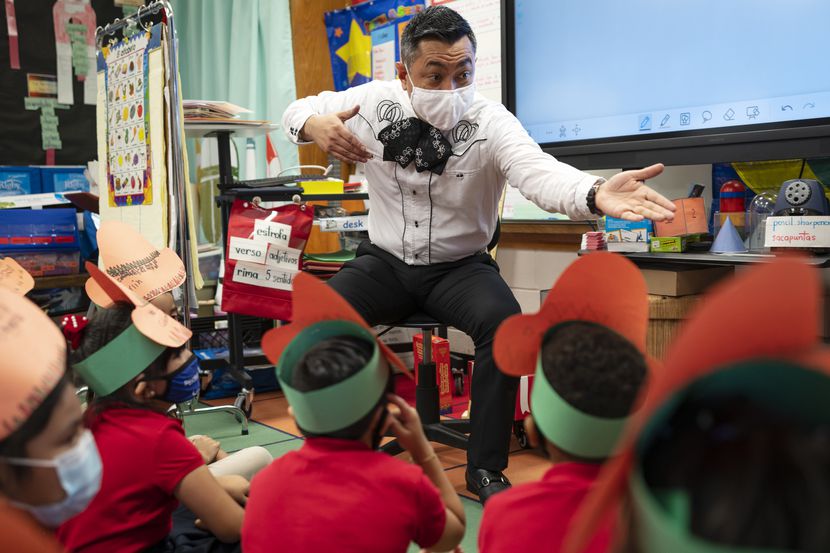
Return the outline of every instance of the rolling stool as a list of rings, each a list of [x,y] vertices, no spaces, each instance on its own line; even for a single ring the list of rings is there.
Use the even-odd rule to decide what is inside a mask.
[[[439,391],[436,381],[436,367],[432,357],[431,347],[433,332],[439,329],[446,329],[445,325],[422,312],[418,312],[390,326],[390,329],[395,327],[420,329],[423,337],[423,353],[422,360],[418,367],[418,375],[416,389],[416,409],[420,417],[425,435],[429,441],[453,447],[459,449],[466,450],[469,438],[470,426],[469,420],[440,420]],[[403,452],[403,448],[394,440],[382,446],[381,450],[391,455],[396,455]]]

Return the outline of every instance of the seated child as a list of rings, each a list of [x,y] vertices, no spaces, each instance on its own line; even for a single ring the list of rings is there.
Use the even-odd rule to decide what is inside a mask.
[[[538,314],[511,316],[497,332],[494,343],[494,357],[501,371],[514,376],[535,374],[531,396],[531,413],[524,421],[529,440],[553,464],[540,481],[517,486],[497,495],[487,502],[479,534],[479,550],[483,553],[503,553],[523,551],[560,551],[572,520],[584,498],[597,480],[603,462],[611,455],[648,372],[643,352],[648,318],[646,286],[639,270],[629,261],[615,254],[598,253],[578,259],[558,279]],[[593,553],[606,553],[610,544],[610,528],[601,528],[586,551]]]
[[[609,464],[608,475],[586,500],[567,551],[576,552],[602,519],[620,509],[616,553],[755,552],[830,552],[830,494],[830,350],[815,336],[823,315],[820,272],[794,259],[753,267],[707,296],[673,342],[662,371],[651,383],[647,399],[631,422],[619,457]]]
[[[429,442],[425,438],[417,412],[398,396],[388,394],[392,387],[391,364],[403,367],[393,352],[380,342],[353,309],[334,291],[310,275],[300,273],[293,282],[294,322],[265,334],[262,347],[269,359],[277,365],[277,375],[290,406],[290,410],[306,439],[303,448],[280,457],[253,479],[242,534],[242,547],[246,553],[272,552],[278,543],[281,550],[290,551],[384,553],[406,552],[411,542],[426,548],[444,551],[454,549],[463,537],[465,522],[463,508]],[[385,431],[389,431],[412,456],[414,465],[377,451]],[[386,408],[390,402],[397,408],[393,413]]]
[[[71,354],[72,367],[91,388],[96,396],[87,411],[86,422],[95,438],[104,467],[101,489],[86,511],[60,527],[58,537],[68,550],[84,552],[134,552],[167,549],[172,523],[171,515],[180,501],[222,542],[235,543],[240,537],[247,481],[238,476],[229,476],[219,480],[210,473],[198,451],[186,438],[180,421],[165,414],[171,403],[194,397],[199,391],[199,378],[193,354],[183,346],[191,332],[151,305],[122,289],[89,262],[87,269],[112,300],[113,307],[96,312],[83,334],[79,347]]]
[[[201,435],[193,435],[188,438],[199,451],[212,474],[219,476],[237,474],[249,480],[257,473],[268,465],[273,459],[269,452],[262,446],[253,446],[245,448],[230,454],[221,449],[219,442],[207,436]],[[168,291],[152,299],[151,303],[172,318],[178,319],[179,311],[172,293]],[[198,358],[196,358],[197,367],[198,369]]]
[[[185,282],[186,276],[183,262],[171,248],[157,249],[133,227],[123,222],[111,220],[101,223],[97,236],[103,268],[109,276],[174,319],[179,319],[179,312],[172,292]],[[272,458],[266,449],[259,447],[246,448],[230,455],[220,449],[217,442],[205,436],[194,436],[190,438],[215,476],[237,474],[249,480],[257,472],[269,464]],[[89,280],[86,287],[91,299],[102,307],[106,307],[110,299],[93,278]],[[198,357],[192,360],[198,373]]]
[[[56,553],[63,550],[50,534],[54,528],[82,512],[99,490],[102,471],[101,461],[92,436],[83,426],[81,406],[66,376],[66,343],[57,327],[34,303],[0,287],[0,415],[0,551],[31,553]]]

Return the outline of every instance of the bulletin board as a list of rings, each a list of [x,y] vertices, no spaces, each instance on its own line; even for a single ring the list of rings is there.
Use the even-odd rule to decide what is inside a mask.
[[[94,37],[95,25],[103,25],[123,15],[123,10],[114,6],[113,0],[93,0],[79,3],[82,7],[76,13],[74,4],[62,5],[62,9],[55,10],[56,0],[7,0],[0,3],[0,111],[4,129],[0,134],[0,165],[39,165],[48,163],[45,145],[52,146],[55,165],[82,164],[97,157],[94,61],[92,57],[92,86],[87,79],[80,80],[78,75],[84,66],[89,69],[89,31]],[[59,103],[57,89],[62,88],[62,98],[65,102],[67,86],[71,92],[72,103]],[[9,37],[9,16],[11,12],[16,36]],[[55,32],[57,20],[60,32]]]

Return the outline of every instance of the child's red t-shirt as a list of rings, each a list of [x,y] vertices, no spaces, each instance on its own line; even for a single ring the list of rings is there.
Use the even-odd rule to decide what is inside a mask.
[[[159,543],[169,535],[172,523],[171,515],[178,504],[173,492],[183,478],[205,464],[199,452],[186,438],[180,421],[146,409],[113,407],[89,416],[87,423],[95,438],[103,466],[101,489],[86,510],[60,527],[57,533],[58,538],[68,551],[87,553],[138,552]]]
[[[370,553],[405,553],[412,541],[425,548],[436,544],[443,532],[446,520],[445,507],[436,488],[419,467],[371,449],[361,442],[323,438],[309,438],[301,449],[284,455],[258,474],[252,481],[242,532],[242,549],[247,553],[274,552],[276,543],[284,551],[326,551]]]
[[[576,513],[598,476],[602,465],[571,462],[554,465],[540,481],[520,485],[496,495],[487,502],[479,532],[479,552],[484,553],[509,553],[521,551],[560,551]],[[601,529],[593,538],[585,553],[607,553],[610,548],[612,530],[609,526]]]

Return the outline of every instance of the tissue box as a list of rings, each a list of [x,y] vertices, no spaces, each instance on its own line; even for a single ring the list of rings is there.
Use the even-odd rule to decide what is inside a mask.
[[[439,391],[439,409],[441,414],[448,414],[452,412],[452,390],[450,373],[450,346],[449,341],[440,337],[432,336],[432,357],[436,367],[436,378]],[[415,369],[416,379],[419,378],[418,371],[419,366],[423,358],[423,334],[416,334],[413,338],[414,365]]]
[[[704,201],[704,198],[686,198],[673,201],[677,209],[673,221],[654,222],[655,234],[662,237],[681,236],[696,234],[703,234],[708,232],[708,227]]]

